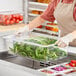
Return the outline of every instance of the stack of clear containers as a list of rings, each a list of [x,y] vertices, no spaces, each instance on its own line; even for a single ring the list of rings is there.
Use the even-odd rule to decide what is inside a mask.
[[[3,25],[10,25],[20,23],[24,22],[23,21],[23,13],[22,12],[14,11],[2,11],[4,12],[0,12],[0,24]]]
[[[33,36],[35,35],[32,35],[28,38],[18,38],[13,40],[13,47],[10,47],[10,51],[17,55],[25,57],[31,59],[39,61],[46,61],[55,60],[63,58],[67,56],[67,50],[60,48],[55,45],[55,42],[58,40],[50,37],[41,36],[37,35]]]

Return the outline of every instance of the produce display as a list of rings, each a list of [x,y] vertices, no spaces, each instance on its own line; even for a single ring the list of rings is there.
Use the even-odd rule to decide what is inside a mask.
[[[53,23],[47,23],[45,26],[41,25],[40,25],[36,28],[44,29],[42,30],[47,30],[55,32],[58,32],[59,30],[57,26],[57,24]]]
[[[22,21],[23,21],[23,16],[19,13],[14,14],[10,14],[6,13],[8,14],[0,14],[0,24],[3,25],[10,25],[18,23]]]
[[[76,67],[76,60],[72,60],[67,64],[65,65],[68,67]]]
[[[27,57],[35,60],[39,60],[39,61],[49,61],[49,60],[55,60],[67,56],[67,52],[65,52],[65,50],[63,50],[56,47],[50,46],[50,47],[47,47],[47,46],[44,47],[44,46],[42,46],[40,45],[40,46],[38,46],[34,44],[30,44],[26,42],[26,40],[24,42],[14,42],[13,48],[10,48],[11,51],[14,53],[21,56]],[[50,41],[51,44],[51,41],[50,40],[45,41],[45,42],[43,41],[43,42],[40,42],[40,44],[42,44],[45,45],[45,42],[46,42],[47,45],[49,42]],[[39,43],[38,41],[37,43]],[[32,40],[32,41],[34,41]],[[48,41],[48,43],[47,42]]]
[[[58,25],[54,23],[47,23],[46,27],[45,25],[46,30],[55,31],[53,32],[58,32],[59,28],[58,30],[58,27],[53,27]]]
[[[50,66],[45,68],[37,70],[45,74],[45,75],[50,76],[51,75],[51,76],[67,76],[68,75],[69,76],[70,75],[70,73],[76,73],[76,68],[73,67],[76,67],[76,66],[70,66],[69,62],[66,63],[62,63],[62,64],[54,65],[54,66]],[[76,64],[76,60],[71,60],[70,63],[72,63],[72,64]],[[69,67],[67,67],[68,65]],[[68,74],[69,74],[69,75]]]

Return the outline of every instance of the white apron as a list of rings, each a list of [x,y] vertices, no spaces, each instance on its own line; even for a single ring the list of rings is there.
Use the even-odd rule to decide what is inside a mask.
[[[62,37],[74,31],[75,29],[76,31],[76,22],[73,17],[74,5],[75,7],[76,0],[72,1],[74,2],[69,4],[65,3],[62,3],[62,0],[60,0],[60,1],[56,8],[54,12],[54,16],[58,23],[58,25],[61,31],[61,37]],[[72,46],[76,46],[76,38],[74,41],[69,44]]]

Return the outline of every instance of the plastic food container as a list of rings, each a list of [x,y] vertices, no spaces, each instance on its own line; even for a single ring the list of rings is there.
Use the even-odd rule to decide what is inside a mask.
[[[67,56],[67,51],[61,48],[59,48],[56,46],[54,46],[54,44],[56,41],[56,39],[44,37],[38,36],[32,36],[34,37],[30,36],[32,37],[21,39],[14,39],[13,42],[13,47],[10,47],[10,51],[15,54],[18,55],[28,58],[39,61],[46,61],[55,60],[63,58]]]
[[[65,65],[65,64],[69,63],[68,62],[66,63],[59,64],[57,65],[51,66],[37,70],[43,73],[48,76],[51,76],[49,75],[54,76],[65,76],[70,73],[75,72],[74,69],[70,67],[71,68],[67,68]]]
[[[44,24],[37,26],[39,27],[34,28],[33,32],[36,33],[41,33],[46,35],[50,35],[56,37],[60,37],[60,31],[57,25],[57,23],[53,23],[49,22],[46,21]]]
[[[6,11],[4,12],[0,12],[0,24],[3,25],[10,25],[20,23],[23,21],[23,14],[19,12],[11,11]]]

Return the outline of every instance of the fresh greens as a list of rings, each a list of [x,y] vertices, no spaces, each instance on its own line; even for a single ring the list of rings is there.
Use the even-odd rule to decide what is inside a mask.
[[[45,47],[41,47],[37,46],[29,45],[28,44],[15,42],[13,48],[10,48],[10,50],[16,54],[26,57],[27,57],[38,60],[44,60],[42,61],[47,60],[52,60],[57,59],[61,57],[67,56],[67,53],[65,51],[58,48],[52,48],[54,47],[49,48]]]
[[[45,37],[37,36],[39,37],[34,37],[24,40],[26,41],[39,44],[44,45],[48,45],[53,44],[58,40],[54,39],[53,39]]]

